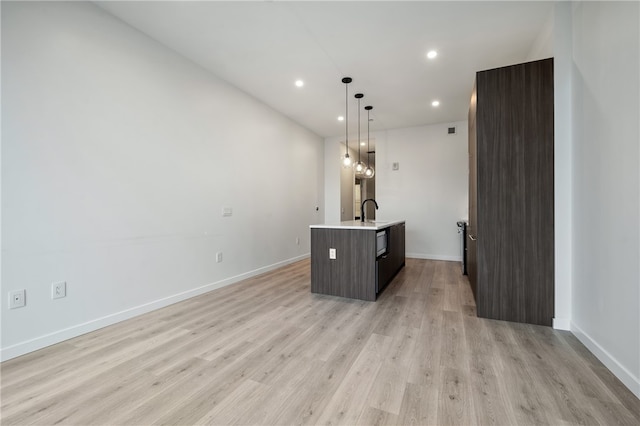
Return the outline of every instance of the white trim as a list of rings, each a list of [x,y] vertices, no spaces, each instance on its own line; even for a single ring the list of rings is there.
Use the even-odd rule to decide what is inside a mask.
[[[460,256],[455,256],[437,255],[418,253],[406,253],[406,257],[410,258],[423,259],[433,260],[452,261],[456,261],[461,262],[462,260]]]
[[[5,361],[43,348],[99,329],[188,299],[231,284],[235,283],[310,257],[309,253],[269,265],[241,274],[183,292],[115,313],[64,329],[60,330],[7,347],[0,350],[0,360]]]
[[[568,318],[553,318],[553,328],[559,330],[571,331],[571,320]]]
[[[576,337],[615,375],[627,388],[639,398],[640,398],[640,382],[639,378],[635,376],[621,364],[610,354],[591,337],[582,330],[573,322],[571,322],[571,330]]]

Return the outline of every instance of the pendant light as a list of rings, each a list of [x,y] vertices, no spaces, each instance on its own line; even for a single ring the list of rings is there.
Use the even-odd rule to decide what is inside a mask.
[[[359,176],[363,174],[366,168],[366,164],[361,161],[360,151],[361,153],[360,143],[361,139],[360,134],[360,100],[364,95],[361,93],[354,95],[358,102],[358,137],[357,141],[358,147],[358,162],[354,164],[355,173]]]
[[[346,150],[345,155],[343,159],[343,167],[351,167],[352,161],[349,155],[348,138],[348,84],[352,82],[352,78],[348,77],[344,77],[341,82],[345,84],[345,140]]]
[[[370,112],[373,107],[371,106],[365,106],[365,110],[367,110],[367,162],[369,165],[365,169],[363,174],[365,178],[371,178],[375,175],[375,171],[373,167],[371,167],[371,163],[369,155],[370,155],[370,146],[369,148],[370,140],[370,129],[369,131],[370,123]]]

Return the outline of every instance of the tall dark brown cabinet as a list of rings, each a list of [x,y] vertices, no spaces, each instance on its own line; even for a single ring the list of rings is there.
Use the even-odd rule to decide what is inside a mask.
[[[478,317],[551,326],[554,313],[554,183],[553,162],[554,140],[553,79],[553,58],[478,72],[469,111],[469,192],[468,267],[469,278],[476,300]]]

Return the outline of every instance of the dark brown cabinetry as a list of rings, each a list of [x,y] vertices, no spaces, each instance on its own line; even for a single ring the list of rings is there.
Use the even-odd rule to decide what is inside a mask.
[[[382,291],[387,284],[391,281],[396,274],[405,264],[405,223],[400,223],[387,228],[388,248],[387,253],[379,256],[376,262],[376,292]]]
[[[554,307],[554,186],[553,172],[554,129],[553,100],[553,59],[546,59],[477,73],[469,113],[469,205],[468,262],[469,278],[476,299],[478,317],[552,326]]]
[[[377,296],[405,264],[405,223],[401,222],[382,229],[386,232],[387,252],[377,257],[376,235],[380,230],[375,228],[365,229],[351,229],[338,226],[333,228],[321,227],[311,228],[311,292],[371,301],[375,301]],[[330,259],[330,249],[335,250],[335,259]]]

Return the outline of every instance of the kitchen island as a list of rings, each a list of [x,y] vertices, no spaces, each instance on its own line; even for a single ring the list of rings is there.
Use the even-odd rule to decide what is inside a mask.
[[[392,221],[347,221],[334,224],[311,225],[311,292],[370,301],[374,301],[390,281],[405,264],[405,220],[394,220]]]

